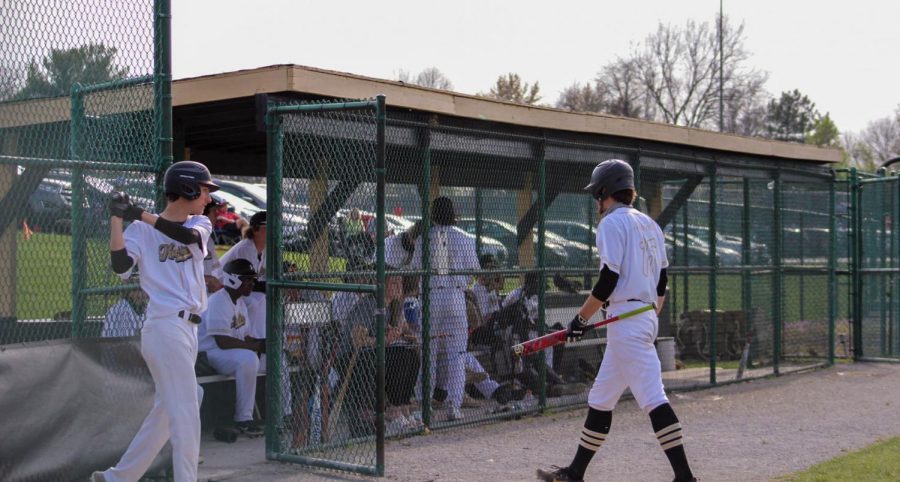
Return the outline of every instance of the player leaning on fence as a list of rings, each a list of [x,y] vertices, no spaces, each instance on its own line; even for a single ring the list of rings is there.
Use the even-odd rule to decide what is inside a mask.
[[[111,237],[110,242],[112,269],[125,279],[135,266],[139,268],[141,287],[149,297],[146,319],[141,332],[141,351],[155,384],[155,394],[153,406],[125,453],[114,468],[92,474],[92,481],[136,481],[141,478],[165,443],[171,439],[175,482],[196,481],[200,442],[199,396],[194,369],[198,347],[197,328],[207,304],[203,265],[207,244],[212,228],[209,218],[201,214],[210,199],[209,193],[218,189],[205,165],[190,161],[182,161],[172,165],[165,174],[164,186],[169,203],[160,215],[151,214],[132,204],[125,193],[116,193],[109,205],[111,216]],[[123,233],[123,222],[131,223]]]
[[[606,305],[610,316],[616,316],[655,302],[658,310],[662,306],[667,281],[664,236],[655,221],[632,207],[635,196],[634,175],[630,166],[622,160],[603,161],[593,171],[589,185],[585,188],[596,199],[600,214],[596,240],[600,261],[600,277],[591,294],[569,326],[567,336],[571,342],[580,339],[587,328],[589,319],[602,307]],[[613,409],[626,387],[630,389],[640,407],[649,414],[653,429],[674,471],[677,482],[694,480],[682,443],[682,428],[664,392],[659,361],[654,345],[658,329],[657,313],[652,310],[608,325],[607,332],[608,344],[598,373],[588,398],[589,411],[580,437],[576,455],[568,466],[537,470],[538,478],[547,481],[581,481],[593,455],[605,441],[610,429]]]

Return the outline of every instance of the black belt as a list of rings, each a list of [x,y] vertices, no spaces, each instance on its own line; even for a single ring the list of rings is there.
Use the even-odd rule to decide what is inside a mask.
[[[192,313],[189,313],[186,318],[189,322],[196,324],[200,324],[202,320],[200,316],[196,314]],[[185,312],[186,311],[182,310],[178,312],[178,317],[185,319]]]

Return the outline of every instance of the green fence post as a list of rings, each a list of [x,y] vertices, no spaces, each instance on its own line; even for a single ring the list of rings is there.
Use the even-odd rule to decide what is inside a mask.
[[[783,187],[782,182],[781,171],[777,169],[775,173],[774,204],[774,217],[773,228],[775,251],[776,255],[773,288],[773,370],[775,376],[780,374],[781,343],[783,316],[782,318],[783,286],[783,232],[782,211],[783,207],[782,192]]]
[[[743,266],[741,272],[741,289],[742,309],[745,321],[744,327],[746,332],[740,334],[745,337],[752,336],[751,334],[756,327],[751,325],[752,298],[751,271],[749,267],[753,265],[751,254],[751,204],[752,200],[750,179],[743,178],[742,234],[742,260]],[[752,367],[753,356],[750,356],[747,361],[748,368]],[[753,351],[753,343],[751,343],[751,355]]]
[[[835,328],[837,312],[837,297],[838,293],[836,276],[837,236],[836,197],[836,173],[833,169],[831,172],[832,178],[829,191],[829,215],[830,223],[829,256],[829,273],[828,277],[829,289],[829,303],[828,348],[828,364],[833,366],[835,357]]]
[[[884,270],[887,266],[888,247],[887,249],[888,239],[886,234],[887,224],[887,216],[890,211],[888,205],[886,197],[888,186],[886,182],[878,184],[881,191],[879,198],[880,208],[879,216],[881,221],[880,225],[879,244],[879,266],[882,270],[878,277],[881,294],[879,298],[880,316],[880,342],[881,356],[887,356],[887,308],[888,304],[884,301],[889,300],[890,295],[887,286],[887,281],[889,277]],[[883,178],[886,170],[880,167],[879,173]],[[891,208],[893,204],[891,201]]]
[[[280,302],[281,289],[273,283],[267,283],[266,303],[267,337],[266,341],[268,382],[266,386],[267,415],[266,430],[266,456],[270,459],[276,459],[281,446],[281,435],[278,429],[282,423],[282,392],[280,384],[282,359],[283,355],[281,330],[283,314]],[[283,144],[282,117],[270,109],[266,114],[267,136],[267,199],[282,199],[283,157]],[[282,276],[281,269],[281,240],[282,236],[281,223],[281,203],[273,202],[268,204],[269,215],[267,235],[266,263],[269,268],[268,279],[277,283]]]
[[[686,201],[682,208],[682,243],[683,261],[685,266],[690,266],[689,253],[688,249],[689,245],[688,235],[689,201]],[[683,312],[687,313],[689,311],[690,301],[690,290],[691,274],[690,270],[685,271],[683,284],[684,288],[683,293]],[[678,235],[673,225],[673,239]]]
[[[851,314],[853,331],[852,335],[853,357],[855,361],[863,356],[862,345],[862,293],[861,266],[862,258],[861,249],[862,245],[861,220],[861,191],[858,172],[855,167],[850,169],[851,212],[852,254],[851,280],[852,292],[851,298],[852,306]]]
[[[72,308],[71,315],[71,336],[75,339],[84,335],[85,308],[83,291],[85,280],[85,268],[86,246],[84,225],[85,221],[85,212],[84,208],[85,196],[85,173],[83,167],[77,167],[72,170],[72,197],[71,201],[72,211],[71,236],[72,255],[71,262],[72,266],[71,283]],[[83,139],[83,125],[85,120],[84,103],[84,97],[79,83],[74,83],[71,90],[69,155],[72,160],[82,160],[81,145]]]
[[[154,10],[156,14],[154,22],[154,93],[157,116],[156,134],[158,147],[157,170],[157,213],[162,211],[166,201],[162,179],[164,172],[172,162],[173,158],[172,151],[173,140],[172,136],[171,51],[171,0],[154,0]]]
[[[431,363],[431,351],[430,282],[431,278],[430,273],[431,264],[430,247],[430,235],[431,223],[430,206],[432,161],[430,141],[431,135],[431,126],[423,128],[424,156],[423,160],[422,201],[422,211],[421,215],[422,223],[422,256],[421,260],[422,270],[422,341],[422,402],[423,422],[426,427],[431,427],[432,408],[431,403],[432,396]]]
[[[900,298],[900,293],[897,292],[897,276],[900,269],[900,225],[898,225],[900,214],[900,178],[896,172],[892,171],[894,192],[892,197],[893,201],[893,206],[891,220],[892,242],[891,256],[892,260],[891,267],[891,288],[892,300],[889,305],[890,309],[889,332],[889,354],[892,356],[897,355],[898,341],[897,337],[900,332],[896,326],[900,320],[897,303]]]
[[[480,259],[482,254],[483,246],[482,235],[483,237],[483,224],[482,220],[483,212],[483,193],[481,187],[475,187],[475,231],[476,251]]]
[[[709,185],[709,245],[710,253],[709,294],[710,313],[709,324],[710,369],[709,378],[712,385],[716,385],[717,339],[717,250],[716,235],[717,224],[716,220],[717,214],[716,206],[717,192],[717,176],[716,165],[712,164],[709,169],[710,184]]]
[[[590,194],[585,196],[588,205],[587,212],[587,220],[589,228],[593,228],[587,231],[587,239],[585,241],[592,250],[596,248],[596,240],[592,235],[593,231],[591,230],[596,228],[594,221],[594,213],[596,209],[596,202]],[[589,269],[585,271],[583,278],[583,286],[587,288],[593,286],[592,275],[591,270]]]
[[[546,273],[545,258],[545,230],[546,200],[546,178],[545,145],[544,141],[540,141],[536,147],[536,152],[538,159],[539,190],[538,195],[539,210],[538,225],[538,245],[537,258],[540,280],[539,291],[538,330],[540,335],[544,335],[546,331],[545,312]],[[546,410],[547,402],[547,370],[546,363],[540,363],[540,381],[539,405],[541,413]]]
[[[380,477],[384,475],[385,463],[384,421],[385,409],[385,299],[385,258],[384,254],[385,220],[385,128],[386,115],[385,95],[379,93],[376,97],[376,220],[377,245],[376,254],[376,273],[377,277],[376,300],[377,351],[376,376],[377,395],[376,402],[377,409],[376,448],[376,474]]]

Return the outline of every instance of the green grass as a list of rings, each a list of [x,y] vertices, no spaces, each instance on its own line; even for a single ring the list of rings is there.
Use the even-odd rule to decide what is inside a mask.
[[[71,310],[71,236],[42,233],[35,233],[30,240],[19,240],[16,249],[16,315],[18,319],[50,318],[57,312]]]
[[[882,481],[889,482],[900,480],[900,436],[873,444],[859,451],[847,454],[816,465],[807,470],[791,474],[775,479],[779,481],[800,482],[857,481],[878,482]]]

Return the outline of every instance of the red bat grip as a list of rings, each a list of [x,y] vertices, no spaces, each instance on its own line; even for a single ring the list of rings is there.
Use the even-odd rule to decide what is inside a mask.
[[[512,350],[515,356],[526,356],[566,342],[566,337],[567,329],[563,329],[542,336],[513,346]],[[648,311],[655,308],[655,304],[649,304],[641,308],[588,325],[584,330],[587,331]]]

